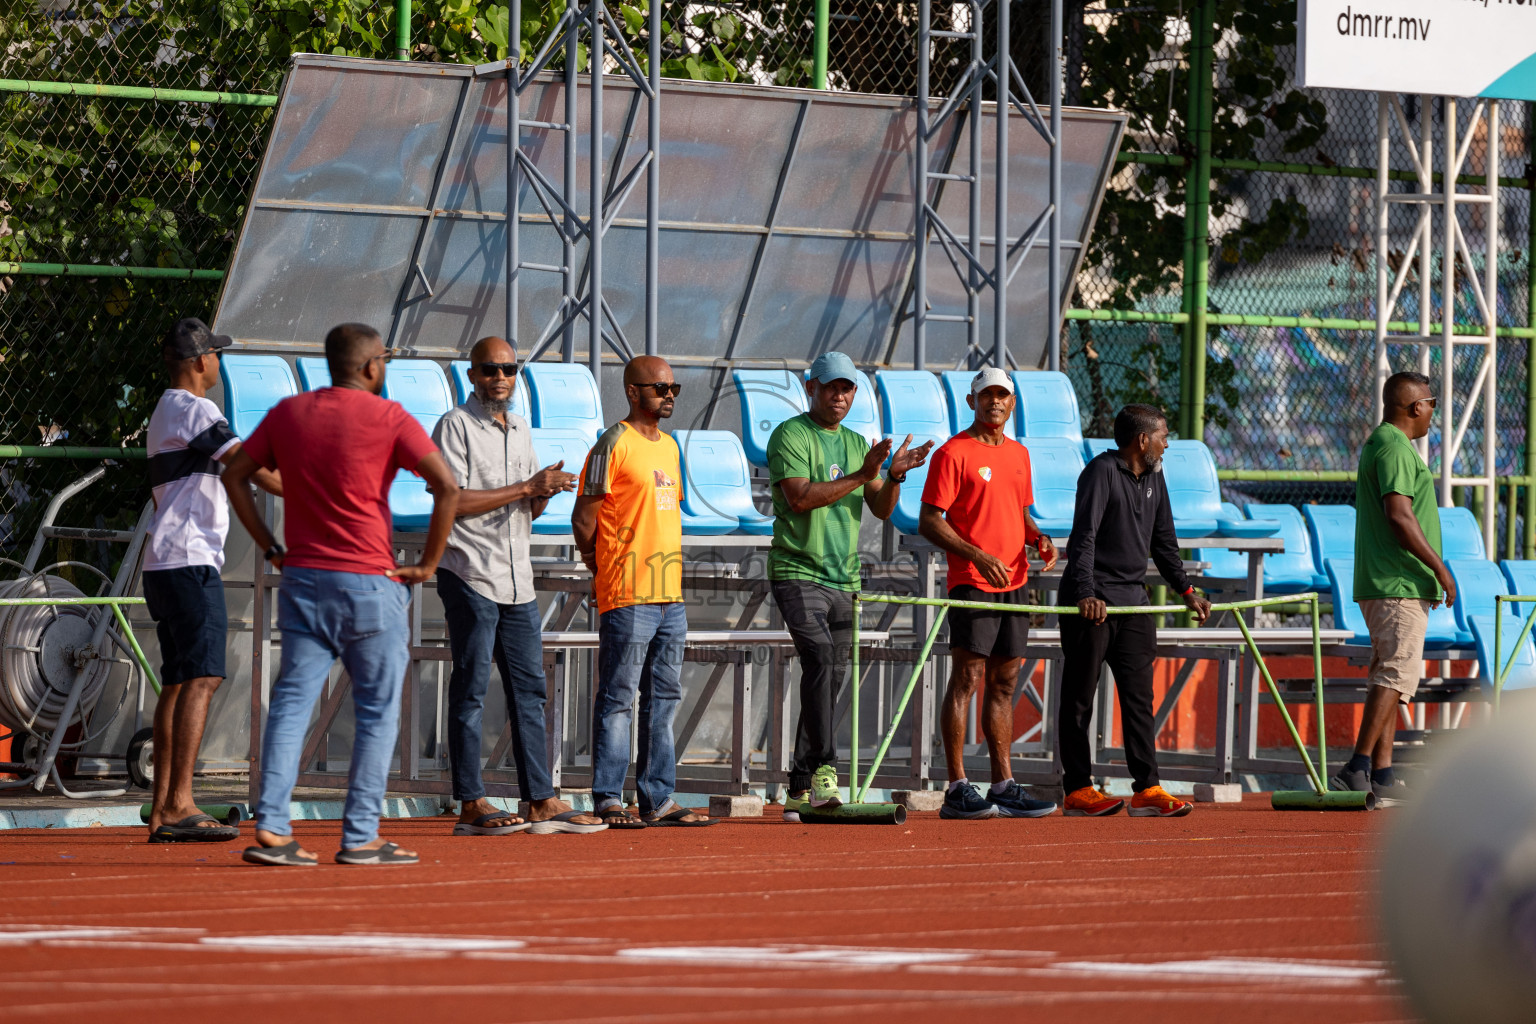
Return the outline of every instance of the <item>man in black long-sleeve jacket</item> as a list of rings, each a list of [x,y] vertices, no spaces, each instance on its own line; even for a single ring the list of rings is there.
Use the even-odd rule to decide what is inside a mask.
[[[1130,815],[1170,817],[1188,814],[1194,805],[1169,795],[1158,783],[1152,693],[1157,634],[1152,616],[1145,614],[1107,616],[1106,607],[1149,604],[1144,579],[1149,554],[1166,582],[1203,623],[1211,604],[1197,593],[1183,571],[1167,487],[1160,469],[1169,434],[1165,416],[1154,407],[1132,403],[1118,413],[1115,424],[1116,449],[1096,456],[1080,475],[1060,602],[1077,605],[1080,615],[1060,618],[1064,663],[1059,724],[1066,816],[1098,816],[1116,813],[1126,802],[1108,796],[1091,784],[1092,752],[1088,732],[1101,666],[1109,664],[1119,693],[1123,743],[1135,790]]]

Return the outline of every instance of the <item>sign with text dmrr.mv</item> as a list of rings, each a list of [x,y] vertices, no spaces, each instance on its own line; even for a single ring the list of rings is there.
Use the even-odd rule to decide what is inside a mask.
[[[1536,0],[1299,0],[1297,80],[1303,86],[1466,97],[1536,100]]]

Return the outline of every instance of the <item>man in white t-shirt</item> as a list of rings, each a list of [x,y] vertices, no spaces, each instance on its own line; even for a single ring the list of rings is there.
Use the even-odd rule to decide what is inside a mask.
[[[192,795],[192,778],[212,695],[224,677],[227,618],[221,576],[229,517],[226,493],[220,479],[220,463],[228,463],[242,447],[219,408],[204,396],[219,380],[220,353],[233,339],[215,334],[198,318],[179,320],[163,341],[163,356],[171,381],[150,418],[147,441],[149,472],[156,509],[144,557],[143,588],[149,613],[156,622],[162,658],[161,691],[154,719],[154,800],[149,822],[150,843],[224,841],[238,838],[238,830],[199,812]],[[277,474],[261,470],[254,477],[259,486],[277,495],[282,492]]]

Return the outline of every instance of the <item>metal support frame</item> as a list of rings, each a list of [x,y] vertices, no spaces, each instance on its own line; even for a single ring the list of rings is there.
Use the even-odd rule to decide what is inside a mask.
[[[1388,346],[1412,346],[1417,349],[1416,368],[1427,375],[1433,371],[1432,350],[1439,348],[1438,422],[1440,429],[1439,504],[1453,505],[1452,487],[1477,488],[1485,545],[1492,552],[1497,511],[1496,416],[1497,368],[1497,285],[1500,197],[1500,106],[1497,100],[1475,99],[1465,129],[1459,125],[1459,102],[1453,97],[1443,97],[1440,189],[1435,188],[1431,113],[1435,97],[1420,97],[1417,132],[1409,123],[1398,95],[1378,94],[1377,140],[1376,243],[1375,414],[1382,416],[1382,386],[1393,371]],[[1393,192],[1387,171],[1394,124],[1418,173],[1415,192]],[[1404,256],[1395,269],[1391,266],[1390,209],[1397,204],[1417,210],[1417,219]],[[1389,328],[1412,271],[1417,278],[1417,334],[1393,334]],[[1485,126],[1486,182],[1466,192],[1461,174],[1473,143]],[[1480,280],[1460,211],[1465,207],[1482,207],[1484,232],[1483,271]],[[1457,333],[1458,264],[1465,266],[1466,289],[1472,301],[1466,319],[1482,328],[1479,333]],[[1435,210],[1440,211],[1440,308],[1435,312],[1432,284]],[[1463,445],[1477,407],[1482,406],[1482,450],[1477,455]],[[1481,350],[1470,382],[1457,365],[1460,351]],[[1455,471],[1458,457],[1476,465],[1460,475]],[[1420,453],[1428,455],[1427,437],[1420,444]]]
[[[651,4],[648,14],[648,48],[643,61],[627,43],[605,0],[567,0],[566,8],[537,53],[524,66],[521,60],[521,0],[510,0],[508,59],[477,68],[477,73],[504,73],[508,82],[506,101],[508,132],[507,183],[508,203],[506,317],[508,339],[529,363],[559,339],[563,361],[574,361],[576,323],[584,316],[588,330],[588,366],[600,387],[604,346],[626,360],[636,355],[604,296],[604,239],[643,174],[646,186],[645,236],[646,245],[644,354],[658,354],[658,336],[661,29],[660,4]],[[646,103],[647,129],[643,151],[627,162],[629,131],[620,137],[611,169],[603,156],[604,78],[611,73],[627,76],[638,88],[637,101]],[[532,344],[519,345],[520,277],[524,271],[559,273],[562,283],[561,302]],[[562,241],[562,263],[558,268],[521,260],[522,188],[527,187]],[[522,116],[520,96],[557,57],[563,57],[565,113],[561,123],[526,121]],[[587,218],[580,217],[576,176],[579,54],[582,41],[587,43],[589,119]],[[559,189],[540,172],[522,146],[524,126],[564,133],[564,173]],[[585,265],[578,269],[577,246],[586,241]],[[632,106],[628,115],[630,127],[638,110]]]
[[[918,24],[918,72],[914,150],[915,245],[910,316],[913,322],[914,369],[927,369],[926,331],[929,320],[961,320],[967,325],[967,365],[1013,366],[1008,344],[1007,286],[1034,249],[1043,248],[1049,261],[1048,327],[1055,339],[1046,346],[1048,369],[1059,370],[1064,283],[1061,279],[1060,197],[1061,193],[1062,0],[1051,0],[1049,51],[1049,112],[1043,116],[1010,53],[1012,0],[968,0],[969,25],[965,31],[933,28],[931,0],[920,0]],[[1008,231],[1010,107],[1026,119],[1048,144],[1050,167],[1049,200],[1046,210],[1015,240]],[[936,239],[963,285],[967,303],[965,315],[930,314],[928,248]],[[932,96],[931,65],[935,39],[967,41],[970,53],[948,97]],[[992,164],[995,185],[991,210],[982,211],[982,164],[980,131],[984,93],[990,81],[995,94],[996,141]],[[958,135],[970,123],[967,173],[935,170],[933,142],[952,121]],[[943,190],[951,184],[968,190],[967,223],[964,239],[937,212]],[[993,338],[980,337],[980,299],[990,290],[993,303]],[[985,13],[990,6],[995,34],[994,53],[985,57]],[[991,237],[982,236],[983,217],[990,213]],[[982,261],[982,249],[989,244],[994,248],[990,262]]]

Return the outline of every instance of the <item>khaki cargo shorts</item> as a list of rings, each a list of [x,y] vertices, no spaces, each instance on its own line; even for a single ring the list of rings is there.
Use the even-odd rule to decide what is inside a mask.
[[[1422,678],[1425,638],[1431,602],[1403,597],[1359,600],[1367,624],[1372,648],[1368,684],[1395,690],[1400,694],[1400,703],[1407,704],[1415,694]]]

